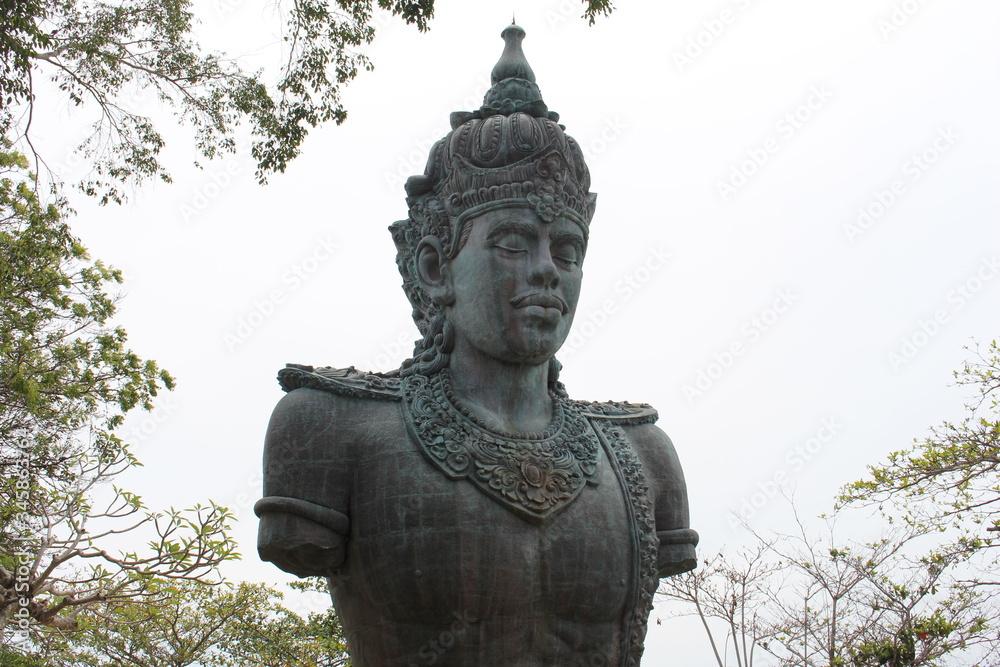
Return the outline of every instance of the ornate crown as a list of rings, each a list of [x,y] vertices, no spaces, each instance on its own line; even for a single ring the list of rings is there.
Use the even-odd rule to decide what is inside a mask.
[[[409,217],[390,226],[397,249],[397,263],[404,280],[403,288],[414,308],[413,316],[422,334],[427,334],[427,323],[437,310],[417,281],[414,257],[417,245],[428,235],[439,238],[449,258],[460,250],[463,224],[475,216],[499,208],[521,207],[533,209],[545,222],[563,216],[579,224],[586,237],[595,206],[596,195],[590,192],[590,175],[579,146],[558,123],[559,115],[547,109],[521,46],[525,31],[512,23],[501,34],[506,46],[490,77],[492,85],[478,111],[451,113],[452,131],[433,146],[423,175],[409,177],[406,186]]]

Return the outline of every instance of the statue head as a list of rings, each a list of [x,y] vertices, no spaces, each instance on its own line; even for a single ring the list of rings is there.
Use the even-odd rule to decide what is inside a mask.
[[[589,191],[590,177],[579,146],[558,123],[558,114],[547,109],[521,47],[525,32],[514,24],[503,30],[504,52],[491,73],[492,85],[478,111],[452,113],[452,131],[433,146],[424,173],[406,181],[408,218],[389,227],[397,249],[397,263],[420,335],[412,358],[403,364],[402,374],[416,372],[431,375],[447,365],[457,326],[470,327],[469,319],[479,317],[475,325],[487,329],[498,344],[515,333],[496,331],[505,318],[521,317],[523,325],[541,336],[510,357],[532,363],[550,360],[555,370],[554,352],[565,340],[577,302],[580,271],[597,196]],[[467,255],[499,242],[499,254],[535,252],[534,269],[516,261],[474,266],[461,255],[468,245]],[[476,299],[476,280],[480,292],[492,290],[492,298],[508,300],[513,310],[494,309],[493,313],[469,314],[473,304],[455,302],[459,299]],[[508,285],[505,293],[499,284],[505,267],[521,266],[522,280]],[[444,284],[462,271],[461,288]],[[537,248],[509,247],[537,242]]]

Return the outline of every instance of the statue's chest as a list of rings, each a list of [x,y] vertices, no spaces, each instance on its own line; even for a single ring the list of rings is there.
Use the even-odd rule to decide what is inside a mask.
[[[634,555],[626,496],[604,451],[599,445],[594,453],[592,479],[580,485],[558,510],[540,518],[511,510],[519,480],[514,480],[512,496],[489,493],[468,478],[453,478],[430,460],[411,433],[402,432],[356,463],[350,512],[352,525],[345,571],[352,593],[359,593],[384,615],[400,622],[425,622],[431,619],[451,619],[456,612],[502,625],[507,618],[555,618],[585,625],[594,623],[616,626],[625,610],[634,578]],[[513,467],[517,457],[495,464]]]
[[[466,480],[493,501],[527,521],[540,524],[555,516],[575,500],[587,485],[597,485],[600,478],[597,474],[600,441],[593,427],[578,405],[554,393],[550,394],[554,418],[548,429],[542,433],[519,434],[502,433],[484,428],[473,413],[460,405],[450,388],[447,370],[433,377],[415,375],[404,379],[401,386],[403,399],[401,414],[411,439],[428,462],[450,480]]]

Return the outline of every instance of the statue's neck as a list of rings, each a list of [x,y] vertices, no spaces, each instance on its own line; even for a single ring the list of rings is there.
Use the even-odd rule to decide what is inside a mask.
[[[537,433],[547,430],[553,418],[553,408],[548,389],[548,362],[536,365],[507,363],[481,354],[462,354],[456,349],[451,355],[449,366],[450,383],[455,396],[463,406],[474,412],[482,423],[489,424],[500,430],[515,433]]]

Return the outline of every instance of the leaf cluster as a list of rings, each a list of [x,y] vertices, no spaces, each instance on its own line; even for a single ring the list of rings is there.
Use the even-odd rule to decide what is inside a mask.
[[[150,407],[158,391],[173,387],[173,378],[151,361],[145,361],[127,347],[125,330],[111,325],[116,300],[105,291],[122,280],[119,271],[89,259],[86,250],[70,232],[64,218],[68,211],[62,201],[42,202],[25,157],[9,149],[0,151],[0,468],[0,639],[7,637],[14,613],[36,636],[41,628],[74,628],[89,610],[114,600],[139,599],[150,602],[150,579],[201,580],[214,576],[219,563],[238,556],[229,534],[232,515],[224,508],[211,504],[182,511],[148,511],[137,494],[114,487],[108,493],[108,482],[138,462],[114,431],[130,410]],[[151,537],[146,549],[117,551],[110,546],[132,533]]]
[[[46,161],[33,144],[36,96],[39,85],[53,84],[73,106],[95,110],[97,119],[78,148],[93,169],[78,185],[82,191],[103,203],[124,201],[128,184],[135,185],[153,178],[172,180],[160,156],[166,141],[156,122],[136,103],[149,94],[195,130],[195,147],[204,159],[235,151],[238,125],[247,123],[251,138],[251,154],[257,163],[256,178],[263,184],[271,174],[282,172],[299,153],[309,131],[327,122],[343,123],[348,115],[340,95],[342,87],[373,65],[363,50],[377,35],[373,12],[384,10],[425,32],[434,13],[434,0],[285,0],[275,6],[285,10],[283,65],[275,77],[246,70],[223,54],[204,51],[192,37],[196,23],[191,0],[4,0],[0,20],[0,96],[7,110],[0,119],[3,136],[14,144],[21,142],[40,167]],[[584,17],[591,23],[612,11],[611,0],[584,0]]]
[[[966,547],[976,549],[990,546],[996,541],[990,536],[1000,530],[1000,347],[995,339],[983,351],[977,350],[979,360],[966,363],[955,375],[957,385],[973,388],[973,397],[967,405],[968,416],[959,423],[946,422],[930,429],[930,434],[909,448],[891,453],[884,464],[869,466],[869,476],[845,487],[842,491],[840,502],[864,505],[877,505],[888,513],[900,512],[906,521],[915,526],[957,531]]]
[[[175,582],[153,581],[148,588],[159,601],[154,605],[135,599],[116,601],[91,614],[75,631],[49,634],[41,643],[43,655],[58,656],[61,663],[75,667],[94,667],[110,664],[132,667],[149,667],[198,665],[202,667],[334,667],[348,664],[343,634],[334,613],[299,615],[282,603],[282,594],[264,585],[247,583],[211,585],[195,582]]]
[[[798,529],[795,533],[754,534],[756,547],[728,553],[724,550],[705,561],[703,568],[662,582],[660,595],[681,603],[681,613],[700,616],[718,666],[725,667],[732,656],[739,667],[750,667],[765,660],[783,667],[930,667],[946,664],[942,660],[977,656],[985,660],[981,665],[1000,665],[1000,644],[996,632],[1000,617],[996,602],[969,581],[969,551],[926,545],[930,532],[910,526],[887,527],[875,541],[840,538],[835,527],[839,513],[826,518],[819,533],[796,517]]]
[[[90,261],[86,250],[71,232],[64,219],[68,211],[63,200],[42,204],[24,156],[8,150],[0,152],[0,474],[21,445],[19,437],[31,438],[33,465],[47,468],[49,475],[59,476],[60,459],[51,449],[85,427],[91,430],[95,450],[113,459],[126,447],[112,432],[121,424],[125,413],[136,407],[150,408],[159,390],[173,388],[174,379],[151,360],[144,360],[127,347],[126,331],[109,323],[116,310],[114,298],[105,290],[121,282],[121,272],[98,261]]]

